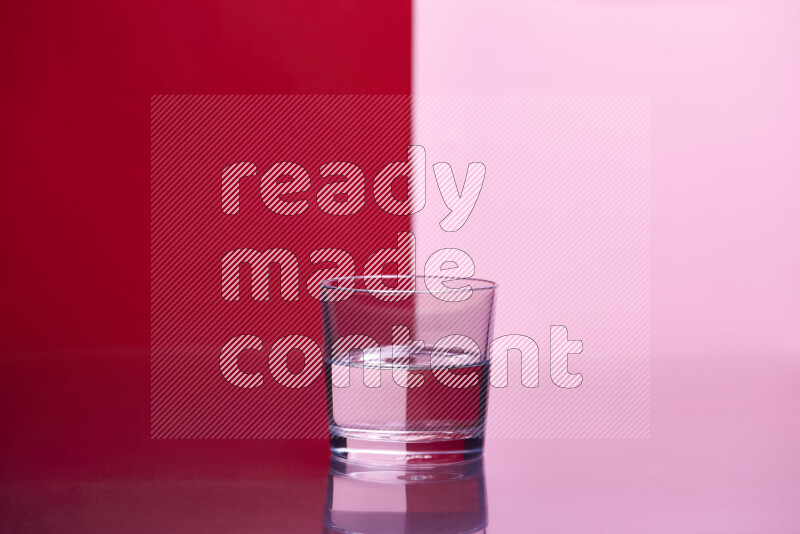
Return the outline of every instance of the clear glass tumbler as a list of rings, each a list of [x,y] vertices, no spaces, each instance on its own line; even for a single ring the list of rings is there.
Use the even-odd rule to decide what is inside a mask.
[[[482,453],[485,432],[489,377],[489,346],[492,338],[496,283],[477,279],[455,279],[415,276],[378,276],[331,279],[322,283],[325,369],[331,450],[334,455],[352,461],[405,464],[459,462],[479,457]]]

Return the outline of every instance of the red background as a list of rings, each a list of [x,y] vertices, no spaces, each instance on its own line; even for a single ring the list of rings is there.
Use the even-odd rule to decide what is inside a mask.
[[[2,20],[4,199],[2,234],[2,350],[145,345],[149,339],[149,97],[157,94],[408,94],[410,90],[411,2],[315,1],[69,2],[35,1],[4,4]]]
[[[2,246],[2,285],[0,409],[2,413],[2,453],[7,477],[25,479],[45,474],[97,478],[150,473],[201,477],[221,471],[233,477],[285,475],[287,458],[301,458],[317,472],[326,469],[328,451],[324,442],[150,441],[149,434],[149,269],[150,97],[155,94],[409,94],[411,65],[411,2],[331,1],[262,1],[95,2],[33,1],[2,5],[2,143],[4,160]],[[314,486],[312,494],[304,493],[310,515],[276,505],[271,520],[318,524],[326,488]],[[22,525],[42,520],[33,508],[12,510]],[[295,490],[303,492],[304,475],[295,461],[292,468]],[[16,486],[13,492],[25,501],[25,492]],[[288,489],[284,499],[296,500],[297,495]]]
[[[151,435],[155,438],[327,438],[328,425],[321,357],[322,339],[321,302],[312,296],[307,286],[316,275],[331,277],[332,262],[311,263],[311,251],[335,248],[352,255],[356,274],[362,274],[369,257],[380,249],[397,249],[398,233],[409,230],[409,217],[387,213],[376,203],[373,179],[385,164],[406,158],[409,141],[409,99],[406,95],[326,96],[157,97],[153,106],[151,197]],[[227,252],[241,250],[282,250],[300,274],[297,299],[289,295],[290,263],[269,267],[267,300],[254,300],[260,278],[256,266],[238,267],[239,293],[237,300],[222,299],[221,268]],[[317,194],[340,176],[321,177],[319,167],[330,161],[352,162],[364,173],[365,204],[357,213],[336,216],[321,210]],[[259,185],[274,162],[295,161],[309,175],[307,191],[282,195],[306,208],[293,216],[271,211],[260,198]],[[243,373],[261,373],[265,380],[256,388],[239,388],[226,381],[219,369],[222,346],[242,335],[258,337],[263,347],[237,354],[237,366]],[[243,160],[257,165],[257,175],[239,179],[239,213],[226,215],[221,208],[221,176],[223,168]],[[287,335],[301,335],[317,344],[287,353],[287,366],[298,381],[302,371],[303,387],[292,388],[278,382],[282,367],[273,345]]]

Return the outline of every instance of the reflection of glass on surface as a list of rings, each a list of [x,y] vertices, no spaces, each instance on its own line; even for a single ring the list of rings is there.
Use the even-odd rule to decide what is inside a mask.
[[[439,287],[423,277],[383,276],[333,279],[323,283],[323,323],[325,335],[325,367],[332,454],[354,461],[392,464],[458,462],[481,455],[485,431],[488,390],[489,343],[491,339],[496,285],[492,282],[474,279],[439,280]],[[366,288],[376,279],[380,279],[391,300],[383,300]],[[415,285],[404,281],[415,280]]]
[[[432,533],[445,534],[485,532],[487,524],[486,502],[482,459],[446,465],[383,467],[358,465],[331,456],[324,522],[326,533],[338,533],[389,534],[410,532],[422,534]]]

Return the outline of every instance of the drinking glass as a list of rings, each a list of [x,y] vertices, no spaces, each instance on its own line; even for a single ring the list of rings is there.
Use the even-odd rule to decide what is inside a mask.
[[[327,280],[322,283],[322,307],[326,385],[331,453],[352,461],[402,464],[459,462],[476,458],[482,454],[485,433],[489,375],[488,349],[492,336],[496,284],[486,280],[465,278],[453,279],[437,277],[384,275],[371,277],[352,277]]]

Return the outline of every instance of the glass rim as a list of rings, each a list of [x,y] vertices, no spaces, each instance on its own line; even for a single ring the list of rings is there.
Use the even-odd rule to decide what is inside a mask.
[[[340,287],[329,285],[333,282],[352,280],[385,279],[406,279],[413,278],[418,280],[420,279],[441,280],[449,282],[471,282],[470,286],[472,291],[477,291],[494,290],[499,287],[497,283],[486,279],[466,277],[429,276],[421,275],[372,275],[366,276],[363,275],[359,276],[337,277],[323,280],[320,285],[322,289],[336,291],[359,293],[386,293],[409,294],[441,294],[465,291],[465,287],[453,288],[449,288],[442,290],[429,290],[423,281],[423,289],[416,288],[411,290],[393,288],[374,290],[345,287]]]

